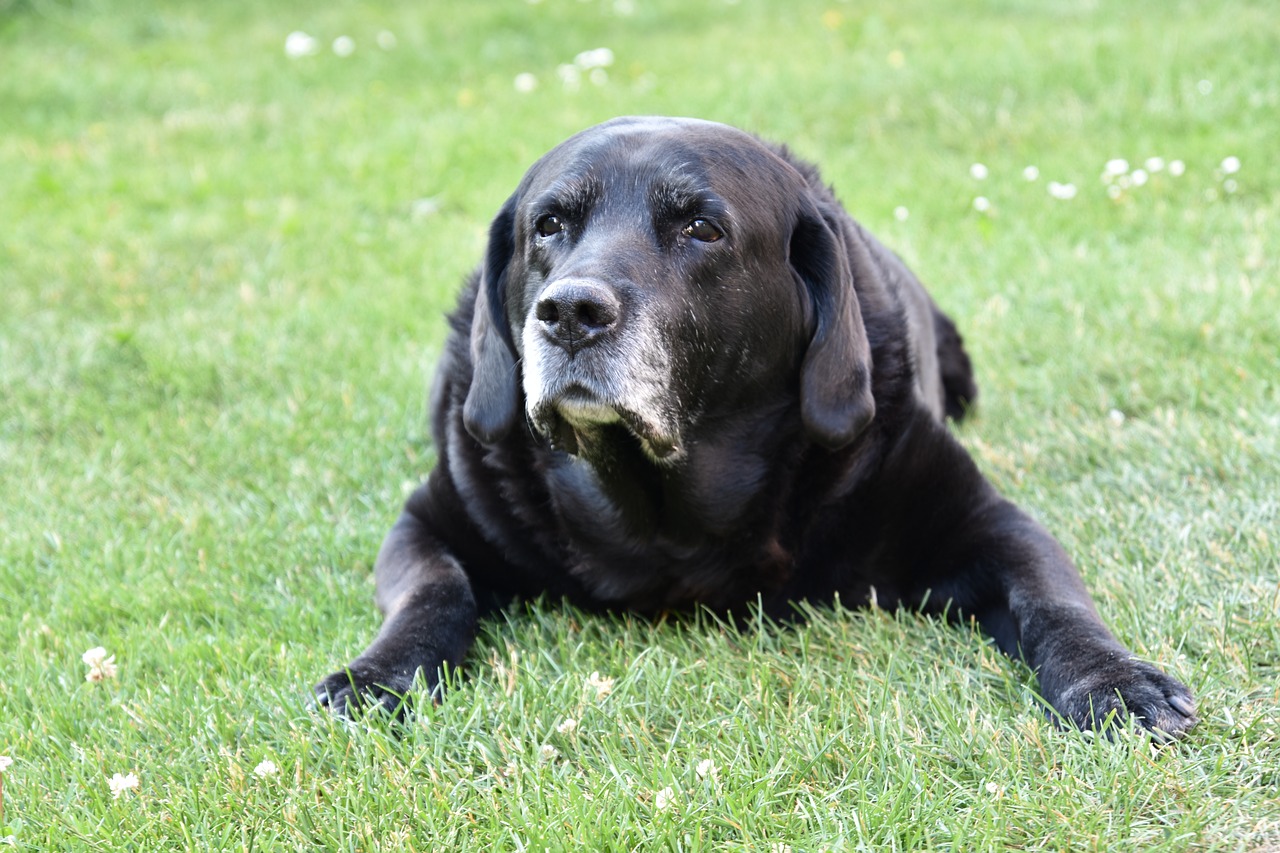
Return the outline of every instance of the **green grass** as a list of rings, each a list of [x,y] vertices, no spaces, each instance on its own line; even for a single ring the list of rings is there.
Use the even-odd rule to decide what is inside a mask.
[[[1280,844],[1280,157],[1280,14],[1270,1],[1077,3],[793,0],[284,3],[0,0],[0,649],[0,755],[7,755],[0,832],[22,849],[358,850],[673,849],[1276,849]],[[732,631],[707,616],[656,624],[533,603],[488,623],[450,698],[398,731],[373,720],[347,725],[308,710],[309,684],[358,652],[376,629],[369,565],[407,487],[431,468],[425,389],[458,283],[480,256],[487,221],[535,156],[579,128],[623,112],[685,114],[723,120],[784,142],[820,164],[853,214],[906,257],[965,330],[984,391],[978,415],[960,433],[991,478],[1061,536],[1119,636],[1193,685],[1204,719],[1185,741],[1169,749],[1054,730],[1034,707],[1034,678],[973,635],[904,613],[819,611],[803,627]],[[1110,157],[1185,161],[1112,201],[1098,177]],[[615,53],[606,83],[566,91],[556,68],[601,45]],[[80,655],[100,644],[116,657],[118,676],[90,684]],[[293,29],[318,37],[317,55],[289,60],[282,45]],[[134,772],[139,786],[113,798],[108,779]],[[1049,180],[1077,185],[1070,202],[1049,197]],[[346,33],[357,51],[339,59],[328,46]],[[525,95],[512,82],[525,71],[540,85]],[[592,672],[615,681],[606,696],[589,684]]]

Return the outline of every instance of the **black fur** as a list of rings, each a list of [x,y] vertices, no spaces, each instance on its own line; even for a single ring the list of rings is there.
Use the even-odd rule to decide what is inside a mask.
[[[1098,728],[1112,713],[1174,737],[1195,723],[1192,699],[1184,685],[1131,655],[1105,628],[1066,553],[1037,523],[995,492],[942,422],[965,414],[978,393],[959,333],[906,267],[848,216],[811,166],[738,130],[692,120],[620,119],[580,133],[535,164],[494,222],[484,263],[462,294],[434,387],[432,427],[439,462],[388,535],[377,560],[377,603],[386,616],[381,632],[364,653],[316,686],[319,702],[342,714],[370,701],[394,708],[418,676],[435,688],[443,665],[463,663],[480,615],[514,597],[547,594],[587,607],[625,607],[650,612],[701,605],[735,613],[756,600],[780,616],[796,600],[868,602],[977,619],[1006,653],[1021,656],[1038,672],[1042,696],[1065,721]],[[582,302],[605,291],[609,310]]]

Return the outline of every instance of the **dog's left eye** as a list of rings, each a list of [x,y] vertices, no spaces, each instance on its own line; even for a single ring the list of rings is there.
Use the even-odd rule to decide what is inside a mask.
[[[535,230],[540,237],[546,238],[551,237],[565,230],[564,222],[557,216],[553,214],[548,214],[539,218],[535,224]]]
[[[721,230],[708,220],[699,218],[691,221],[681,230],[684,235],[700,242],[712,243],[718,241],[724,236]]]

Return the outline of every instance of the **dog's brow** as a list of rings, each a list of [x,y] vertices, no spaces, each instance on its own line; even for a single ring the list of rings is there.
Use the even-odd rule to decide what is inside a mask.
[[[598,178],[590,175],[567,175],[558,180],[536,199],[532,209],[536,213],[554,209],[573,218],[581,218],[599,197],[602,189]]]
[[[649,189],[649,200],[651,208],[660,216],[673,216],[692,215],[696,213],[719,213],[725,208],[724,203],[701,182],[696,181],[684,175],[678,175],[655,181]]]

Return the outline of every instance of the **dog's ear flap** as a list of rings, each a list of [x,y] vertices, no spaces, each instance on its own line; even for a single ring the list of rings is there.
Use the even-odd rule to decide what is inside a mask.
[[[479,277],[470,336],[472,379],[463,408],[463,423],[469,434],[481,443],[490,444],[502,439],[514,426],[520,410],[520,391],[516,352],[509,321],[506,314],[506,280],[515,245],[514,220],[515,196],[508,200],[491,225],[488,245]]]
[[[871,384],[871,350],[854,286],[857,275],[875,275],[864,248],[852,233],[845,235],[844,223],[824,217],[813,205],[806,205],[792,234],[788,260],[808,290],[815,314],[815,331],[802,364],[800,396],[802,422],[810,438],[831,451],[850,444],[868,425],[876,413]]]

